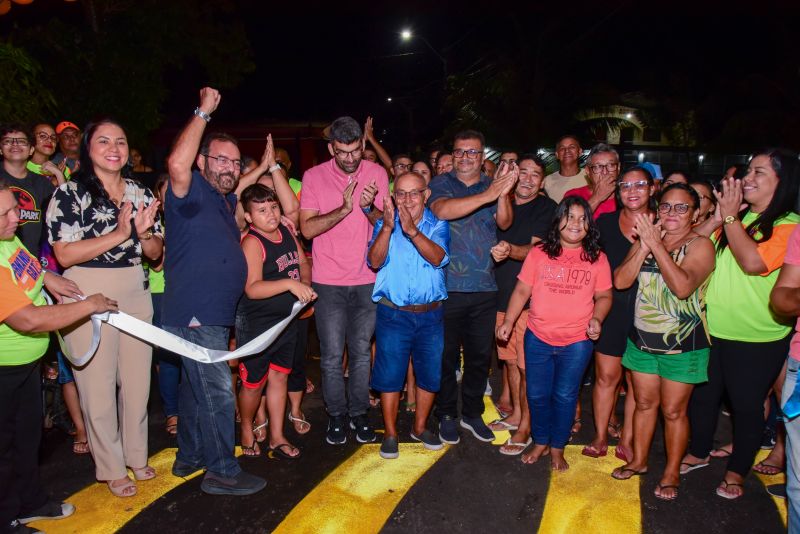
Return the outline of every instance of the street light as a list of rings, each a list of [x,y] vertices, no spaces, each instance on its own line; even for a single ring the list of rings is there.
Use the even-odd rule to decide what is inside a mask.
[[[445,58],[435,49],[425,37],[418,35],[413,34],[411,30],[406,28],[406,29],[401,30],[400,34],[402,41],[409,41],[413,38],[417,38],[423,41],[425,44],[434,54],[442,63],[443,69],[443,74],[445,81],[447,78],[447,62]]]

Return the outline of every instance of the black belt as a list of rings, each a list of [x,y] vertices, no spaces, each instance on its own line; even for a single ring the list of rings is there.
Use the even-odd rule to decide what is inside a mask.
[[[426,304],[416,304],[405,306],[399,306],[393,303],[384,297],[378,302],[393,309],[397,309],[403,311],[408,311],[414,313],[422,313],[434,310],[438,308],[442,305],[443,301],[437,301]]]

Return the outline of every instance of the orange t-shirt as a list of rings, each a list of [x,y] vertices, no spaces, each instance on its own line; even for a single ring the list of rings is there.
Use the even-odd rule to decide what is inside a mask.
[[[572,249],[564,249],[559,257],[552,259],[536,245],[531,249],[524,262],[518,280],[531,286],[532,291],[527,326],[539,339],[553,346],[564,346],[587,339],[586,330],[593,313],[595,292],[609,290],[612,286],[610,266],[605,254],[601,253],[597,260],[593,263],[581,259],[582,248]]]

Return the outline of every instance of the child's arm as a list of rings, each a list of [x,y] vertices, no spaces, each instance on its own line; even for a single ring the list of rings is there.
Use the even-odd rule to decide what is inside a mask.
[[[245,288],[245,294],[251,299],[266,299],[290,290],[301,302],[308,302],[316,296],[312,288],[305,284],[288,278],[274,281],[263,281],[262,272],[264,259],[262,247],[256,238],[246,235],[242,242],[242,248],[245,255],[248,270]]]
[[[311,265],[300,243],[293,234],[293,238],[296,244],[299,261],[300,280],[304,285],[311,286]]]

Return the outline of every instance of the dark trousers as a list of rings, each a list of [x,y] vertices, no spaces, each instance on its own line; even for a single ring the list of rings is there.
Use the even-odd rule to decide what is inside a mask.
[[[440,390],[436,399],[435,416],[440,419],[445,416],[457,417],[458,384],[456,378],[456,371],[459,367],[461,347],[463,347],[464,367],[461,386],[462,390],[462,414],[467,417],[480,417],[484,411],[483,396],[485,392],[491,358],[494,347],[494,333],[497,304],[497,292],[479,292],[473,293],[451,292],[444,304],[444,347]]]
[[[0,366],[0,532],[4,531],[13,520],[42,506],[48,499],[40,480],[38,458],[42,428],[41,371],[39,361],[29,364],[13,366]]]
[[[763,406],[767,393],[774,383],[788,354],[790,335],[781,340],[763,343],[755,343],[726,340],[713,337],[708,370],[708,383],[695,386],[688,408],[691,432],[690,453],[699,458],[707,457],[712,448],[722,397],[726,391],[730,401],[733,426],[733,452],[728,461],[728,470],[746,476],[752,465],[761,443],[765,423]]]
[[[288,378],[288,392],[296,392],[305,391],[306,387],[306,379],[305,364],[308,342],[308,334],[310,317],[305,319],[297,319],[297,335],[291,373]]]

